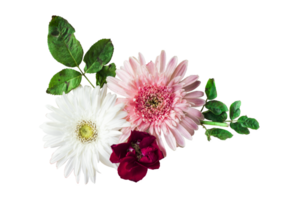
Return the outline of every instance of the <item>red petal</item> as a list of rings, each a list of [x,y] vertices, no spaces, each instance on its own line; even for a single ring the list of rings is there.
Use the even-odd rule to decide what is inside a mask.
[[[149,165],[151,165],[156,162],[159,161],[159,158],[155,150],[154,152],[152,152],[147,155],[142,157],[139,161],[139,163],[147,167]]]
[[[121,178],[127,180],[130,178],[130,173],[131,167],[132,169],[135,165],[134,161],[133,163],[129,162],[122,162],[122,160],[118,168],[118,173]]]
[[[126,155],[127,151],[130,146],[130,144],[126,143],[120,143],[122,144],[112,145],[111,147],[116,156],[120,159],[124,158]]]
[[[150,169],[159,169],[160,165],[160,162],[159,161],[150,166],[147,167]]]
[[[164,157],[163,152],[162,151],[158,149],[157,152],[158,150],[157,154],[158,153],[159,160],[163,159]]]
[[[145,132],[133,131],[131,131],[131,134],[129,138],[128,137],[128,141],[127,143],[135,142],[139,140],[142,141],[143,138],[148,136],[151,135]]]
[[[120,164],[118,168],[119,175],[121,176],[120,173],[122,174],[122,177],[126,177],[127,172],[131,170],[131,168],[133,168],[136,164],[137,166],[136,159],[136,158],[132,156],[127,156],[129,157],[126,157],[120,160]]]
[[[147,173],[147,170],[149,170],[145,167],[143,167],[138,165],[132,169],[130,175],[132,176],[128,179],[133,181],[136,182],[137,182],[144,178]]]
[[[156,137],[154,136],[149,135],[148,137],[144,137],[142,141],[141,140],[139,147],[140,145],[141,150],[143,148],[145,148],[151,145],[156,139]]]
[[[119,163],[120,161],[119,157],[113,152],[112,153],[110,157],[110,161],[113,163]]]
[[[135,161],[135,158],[131,157],[123,158],[118,168],[118,173],[121,178],[126,180],[130,180],[136,182],[137,182],[143,178],[146,174],[147,172],[147,168],[140,165]]]

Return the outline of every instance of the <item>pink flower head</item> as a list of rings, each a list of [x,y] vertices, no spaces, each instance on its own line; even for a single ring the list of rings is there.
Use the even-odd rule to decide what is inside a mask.
[[[147,173],[148,169],[159,169],[160,165],[159,159],[160,161],[163,157],[163,154],[159,148],[156,142],[156,138],[148,133],[136,131],[132,131],[130,136],[127,142],[111,146],[113,151],[109,160],[113,163],[121,163],[118,167],[118,173],[121,178],[126,180],[130,180],[136,182],[142,179]]]
[[[159,147],[166,156],[166,151],[161,136],[163,134],[167,143],[171,149],[175,150],[177,146],[184,147],[185,143],[184,138],[191,140],[194,133],[198,128],[199,121],[204,119],[202,113],[193,107],[201,106],[205,104],[204,100],[200,98],[205,94],[201,91],[192,91],[200,85],[197,75],[192,75],[183,79],[187,69],[188,61],[183,61],[177,65],[178,60],[176,56],[172,58],[166,66],[166,55],[163,50],[160,55],[156,59],[155,64],[151,61],[147,64],[142,54],[139,54],[139,59],[132,57],[129,58],[129,62],[125,61],[123,66],[115,72],[120,79],[112,77],[107,77],[108,88],[118,94],[125,96],[125,98],[119,98],[117,101],[125,103],[125,109],[128,113],[126,120],[131,123],[131,127],[122,129],[122,134],[120,138],[120,142],[124,142],[129,136],[132,130],[148,132],[156,137]]]

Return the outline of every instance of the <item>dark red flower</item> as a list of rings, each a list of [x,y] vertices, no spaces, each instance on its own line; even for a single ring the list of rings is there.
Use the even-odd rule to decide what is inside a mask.
[[[113,153],[111,154],[110,161],[113,163],[120,163],[118,168],[118,172],[119,176],[123,179],[129,180],[137,182],[143,178],[146,174],[148,169],[158,169],[160,166],[159,160],[163,159],[163,153],[159,148],[156,142],[156,137],[144,132],[132,131],[130,136],[128,139],[127,143],[123,143],[111,146]]]

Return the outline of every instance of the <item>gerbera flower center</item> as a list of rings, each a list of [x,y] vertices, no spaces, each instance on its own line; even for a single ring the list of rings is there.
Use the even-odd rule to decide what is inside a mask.
[[[163,120],[170,112],[173,108],[172,106],[175,94],[174,96],[173,92],[168,87],[164,86],[149,85],[140,88],[138,93],[135,97],[135,110],[138,115],[146,122],[151,122]]]
[[[84,120],[79,123],[78,124],[76,130],[76,135],[77,139],[84,143],[89,142],[95,141],[96,138],[98,134],[96,129],[96,125],[92,122],[90,121],[86,121]]]
[[[154,97],[147,102],[145,103],[148,104],[150,106],[155,107],[155,108],[161,103],[157,97]]]

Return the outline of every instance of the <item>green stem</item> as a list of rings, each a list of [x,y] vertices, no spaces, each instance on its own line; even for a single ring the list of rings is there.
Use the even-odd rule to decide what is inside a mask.
[[[202,112],[204,108],[204,107],[206,104],[208,99],[206,99],[205,103],[202,108],[200,112]]]
[[[213,122],[209,121],[200,121],[201,124],[211,125],[216,126],[227,127],[230,126],[226,123]]]
[[[95,86],[93,82],[91,80],[88,75],[83,72],[81,67],[79,66],[77,66],[77,68],[80,72],[82,75],[84,80],[91,86],[93,87],[91,88],[95,88]]]

